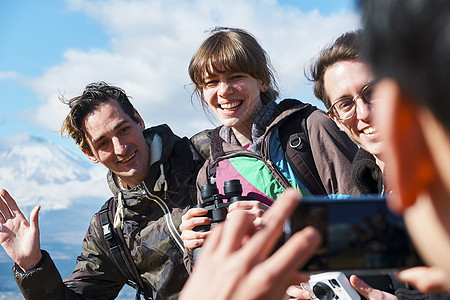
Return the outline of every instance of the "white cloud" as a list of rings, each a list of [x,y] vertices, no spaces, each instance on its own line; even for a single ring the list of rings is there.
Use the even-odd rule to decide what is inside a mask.
[[[0,80],[12,79],[15,80],[19,79],[21,76],[17,72],[13,71],[9,71],[3,72],[5,71],[0,71]]]
[[[64,53],[64,62],[46,71],[41,77],[32,79],[30,83],[43,102],[40,108],[31,114],[36,122],[57,131],[68,109],[57,100],[58,91],[64,93],[66,97],[72,97],[80,94],[87,83],[102,80],[120,86],[132,97],[132,101],[143,117],[148,125],[168,123],[177,134],[190,135],[204,128],[213,126],[204,115],[201,109],[192,107],[190,99],[192,88],[186,85],[190,83],[187,71],[189,60],[196,49],[207,36],[204,31],[217,25],[247,28],[254,34],[269,54],[277,71],[283,96],[301,98],[306,102],[318,103],[313,97],[311,85],[305,83],[303,68],[320,49],[342,33],[359,27],[359,15],[352,11],[341,11],[333,15],[323,16],[317,11],[305,13],[294,7],[282,7],[277,1],[239,0],[220,1],[198,0],[169,1],[165,0],[153,1],[92,1],[72,0],[68,2],[70,9],[83,12],[99,23],[110,38],[110,48],[85,51],[69,49]]]

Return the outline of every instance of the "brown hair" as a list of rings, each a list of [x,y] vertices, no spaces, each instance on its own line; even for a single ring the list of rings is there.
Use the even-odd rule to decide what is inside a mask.
[[[273,70],[268,56],[264,49],[258,43],[253,35],[245,30],[236,28],[216,27],[210,31],[211,35],[203,42],[192,58],[190,62],[188,71],[191,79],[195,86],[193,94],[197,94],[201,100],[203,108],[206,106],[203,96],[204,78],[206,73],[210,73],[241,72],[246,73],[255,78],[260,80],[269,87],[266,92],[261,92],[261,100],[264,105],[277,98],[279,94]]]
[[[326,108],[330,108],[331,104],[324,87],[324,75],[328,67],[340,61],[357,60],[361,59],[360,52],[361,29],[345,33],[336,39],[336,41],[331,45],[324,48],[315,59],[313,59],[310,65],[309,72],[306,76],[310,81],[314,82],[314,95],[325,104]]]
[[[134,113],[135,110],[133,106],[130,102],[124,90],[114,86],[109,85],[104,82],[98,82],[87,85],[82,95],[72,98],[68,100],[61,96],[60,101],[66,104],[71,108],[63,123],[61,130],[61,135],[69,135],[78,145],[92,154],[91,150],[86,140],[86,136],[83,130],[83,123],[86,116],[97,109],[102,104],[112,100],[118,102],[122,110],[131,117],[134,121],[139,122]]]

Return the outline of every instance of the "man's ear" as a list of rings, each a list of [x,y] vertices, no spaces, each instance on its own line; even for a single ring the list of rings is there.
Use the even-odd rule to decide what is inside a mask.
[[[381,113],[385,116],[376,116],[378,124],[383,128],[382,133],[385,134],[385,146],[386,152],[384,155],[386,167],[385,172],[387,180],[387,189],[392,188],[394,193],[389,201],[392,209],[397,212],[402,212],[407,208],[415,203],[417,196],[426,189],[435,177],[435,172],[428,147],[425,140],[418,116],[418,108],[410,98],[400,88],[396,82],[390,79],[386,79],[376,88],[381,90],[379,97],[385,97],[382,103],[387,106],[381,111],[377,108],[376,113]]]
[[[136,109],[135,108],[134,113],[135,116],[138,120],[138,124],[143,132],[144,128],[145,130],[145,123],[144,121]]]
[[[93,162],[96,163],[100,162],[99,161],[95,156],[90,153],[90,151],[82,147],[80,147],[81,151]]]

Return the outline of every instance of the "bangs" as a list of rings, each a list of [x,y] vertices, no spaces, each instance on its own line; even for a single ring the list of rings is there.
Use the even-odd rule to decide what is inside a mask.
[[[224,48],[222,51],[216,52],[207,59],[202,69],[205,73],[210,74],[216,73],[220,74],[225,73],[247,73],[254,77],[256,72],[250,67],[256,65],[251,62],[251,57],[246,53],[242,51],[237,52],[235,51],[227,51]]]
[[[259,66],[258,62],[255,60],[254,55],[250,55],[242,45],[234,43],[215,43],[214,45],[210,45],[203,50],[200,57],[205,58],[198,62],[195,76],[197,83],[203,84],[204,80],[205,74],[239,73],[246,73],[255,78],[259,79],[257,75],[258,74],[257,70]]]
[[[276,89],[276,83],[271,68],[270,61],[266,53],[251,34],[243,30],[230,28],[219,28],[218,31],[214,31],[212,35],[203,42],[191,59],[188,70],[191,80],[195,86],[193,94],[197,94],[203,102],[203,92],[206,77],[214,74],[235,73],[245,73],[267,85],[268,87],[267,91],[262,94],[262,102],[266,103],[277,98],[279,93]]]

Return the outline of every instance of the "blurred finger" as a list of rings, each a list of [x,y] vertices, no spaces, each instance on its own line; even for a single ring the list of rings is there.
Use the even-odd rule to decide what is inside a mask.
[[[255,200],[246,200],[244,201],[236,201],[229,205],[229,210],[233,210],[240,209],[248,210],[253,208],[255,207],[259,207],[259,204],[262,202]]]
[[[202,253],[205,253],[204,256],[209,256],[214,255],[222,239],[223,229],[223,224],[220,224],[211,229],[211,230],[208,235],[208,239],[206,239],[202,247],[202,251],[200,253],[199,258],[201,257]],[[200,259],[196,261],[198,265],[198,262]]]
[[[450,293],[450,276],[446,271],[441,268],[437,266],[429,267],[424,266],[422,267],[416,267],[408,269],[402,271],[397,274],[397,278],[401,281],[406,282],[414,286],[420,290],[425,293]]]
[[[39,229],[39,225],[38,218],[39,212],[41,208],[39,205],[37,206],[35,206],[30,214],[30,223],[33,230],[37,230]]]
[[[263,225],[263,220],[260,216],[259,218],[255,218],[255,220],[253,222],[257,230],[261,229]]]
[[[239,212],[235,212],[225,223],[224,221],[223,235],[222,237],[223,241],[221,250],[228,254],[235,251],[240,248],[241,248],[244,238],[247,237],[255,232],[255,228],[253,224],[254,217],[244,210]]]
[[[351,275],[349,279],[349,280],[351,284],[355,289],[359,293],[363,296],[368,299],[370,299],[369,297],[371,294],[372,287],[371,287],[362,280],[357,277],[358,276],[352,275]]]
[[[265,204],[259,201],[255,200],[247,201],[237,201],[233,203],[229,206],[229,211],[240,210],[238,209],[247,210],[258,209],[263,211],[263,212],[267,210],[270,207]]]
[[[267,211],[262,218],[261,229],[256,232],[254,237],[250,240],[246,251],[248,251],[247,255],[252,256],[251,252],[258,248],[258,256],[255,256],[255,259],[265,259],[272,250],[279,238],[283,230],[284,224],[285,222],[290,216],[299,202],[300,196],[295,189],[287,189],[275,202]]]
[[[310,278],[310,274],[309,273],[301,272],[295,272],[292,276],[293,283],[290,285],[299,285],[299,283],[304,283],[308,282]]]
[[[320,245],[321,243],[321,236],[315,228],[311,227],[308,227],[296,233],[280,248],[271,256],[267,260],[267,264],[266,268],[270,269],[274,274],[274,276],[281,276],[286,272],[288,273],[300,269],[314,254]],[[294,282],[298,284],[300,282]]]

